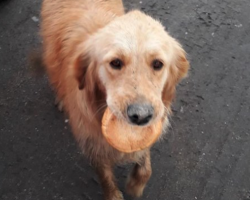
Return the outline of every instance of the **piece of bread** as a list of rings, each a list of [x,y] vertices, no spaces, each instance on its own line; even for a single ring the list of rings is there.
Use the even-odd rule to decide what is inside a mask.
[[[146,148],[151,146],[152,144],[156,142],[162,131],[162,121],[160,120],[154,124],[150,126],[146,126],[144,127],[132,125],[128,124],[126,121],[120,120],[113,114],[109,108],[107,108],[103,116],[102,121],[102,132],[108,143],[112,146],[118,150],[122,152],[129,153],[142,150]]]

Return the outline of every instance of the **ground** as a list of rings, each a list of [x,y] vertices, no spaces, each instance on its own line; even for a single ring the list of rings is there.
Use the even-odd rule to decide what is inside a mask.
[[[250,60],[250,0],[150,0],[124,0],[127,9],[138,8],[162,21],[168,31],[181,42],[188,53],[191,66],[189,77],[178,86],[178,93],[173,107],[174,115],[171,120],[171,128],[163,141],[156,144],[152,150],[152,159],[153,175],[147,187],[144,196],[140,199],[155,200],[250,200],[250,194]],[[39,24],[39,13],[41,0],[5,0],[0,2],[0,154],[0,200],[102,200],[102,192],[96,176],[91,167],[81,154],[70,132],[67,122],[62,114],[53,105],[54,97],[48,84],[47,77],[35,77],[28,68],[27,54],[40,44],[40,39],[38,34]],[[116,171],[120,187],[124,190],[124,182],[130,166],[118,167]],[[132,198],[125,196],[127,200]]]

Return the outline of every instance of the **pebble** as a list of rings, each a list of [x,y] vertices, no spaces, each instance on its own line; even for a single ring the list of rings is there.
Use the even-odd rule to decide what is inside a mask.
[[[243,26],[242,24],[236,24],[235,27],[239,28]]]
[[[39,18],[35,16],[34,15],[31,19],[35,22],[38,22],[39,20]]]

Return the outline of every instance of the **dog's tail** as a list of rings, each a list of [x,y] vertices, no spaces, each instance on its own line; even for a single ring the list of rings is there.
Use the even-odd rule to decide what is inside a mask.
[[[37,49],[33,49],[28,55],[28,63],[29,69],[33,75],[38,76],[40,77],[44,75],[46,71],[45,65],[43,61],[42,54],[42,50],[38,48]]]

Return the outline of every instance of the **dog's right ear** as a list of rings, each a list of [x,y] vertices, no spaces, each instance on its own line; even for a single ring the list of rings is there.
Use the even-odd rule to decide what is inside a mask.
[[[84,88],[86,84],[86,76],[88,69],[88,68],[90,64],[90,58],[86,55],[81,55],[79,56],[78,56],[74,64],[74,70],[75,76],[77,80],[79,89],[81,90],[84,89]]]

